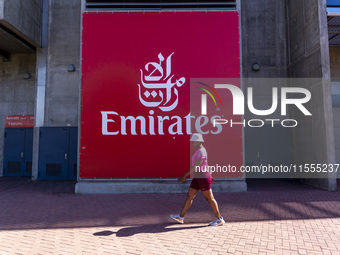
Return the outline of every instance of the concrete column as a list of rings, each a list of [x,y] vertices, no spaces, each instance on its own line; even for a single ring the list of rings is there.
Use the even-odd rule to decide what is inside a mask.
[[[79,104],[79,90],[81,82],[80,61],[80,53],[81,43],[80,39],[81,1],[77,0],[51,0],[49,1],[48,42],[48,57],[46,82],[45,117],[44,115],[45,126],[70,126],[74,127],[78,126]],[[67,68],[72,64],[75,68],[75,72],[68,72]]]
[[[336,46],[331,46],[330,49],[330,54],[331,76],[331,80],[335,82],[339,82],[340,80],[340,47]],[[334,127],[335,143],[336,163],[340,163],[340,105],[335,105],[337,106],[333,106],[333,115]],[[338,178],[340,178],[340,172],[338,172]]]
[[[35,113],[35,122],[33,134],[33,147],[32,170],[32,180],[37,180],[38,176],[39,145],[40,129],[41,126],[44,126],[45,108],[45,99],[46,77],[47,64],[48,50],[47,46],[48,36],[48,0],[42,0],[42,30],[41,43],[42,47],[37,49],[37,63],[36,74],[37,78],[36,82]]]
[[[80,80],[80,49],[81,45],[80,40],[80,18],[81,1],[77,0],[43,0],[42,43],[42,48],[37,50],[37,78],[35,109],[35,115],[36,119],[34,133],[33,162],[32,166],[33,170],[32,179],[36,180],[38,176],[39,146],[40,127],[71,126],[78,126],[79,102]],[[75,65],[75,72],[68,72],[68,66]]]
[[[0,0],[0,19],[3,19],[4,17],[4,0]]]
[[[291,111],[290,115],[299,122],[299,127],[292,129],[292,135],[291,144],[293,164],[309,164],[313,163],[328,164],[335,164],[335,158],[333,120],[331,101],[329,51],[327,29],[326,4],[326,0],[287,0],[288,46],[288,76],[292,78],[320,78],[317,80],[305,80],[300,87],[306,87],[312,94],[312,99],[308,106],[311,110],[313,116],[309,118],[301,114],[297,111]],[[329,173],[319,174],[317,178],[306,178],[305,182],[320,188],[328,190],[337,190],[335,174],[328,172]]]

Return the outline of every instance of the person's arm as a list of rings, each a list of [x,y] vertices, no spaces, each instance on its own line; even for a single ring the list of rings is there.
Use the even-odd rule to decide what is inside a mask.
[[[187,176],[193,174],[195,170],[196,167],[201,165],[201,164],[203,160],[204,159],[201,159],[197,158],[195,162],[195,165],[188,170],[180,179],[181,184],[182,183],[185,182]]]

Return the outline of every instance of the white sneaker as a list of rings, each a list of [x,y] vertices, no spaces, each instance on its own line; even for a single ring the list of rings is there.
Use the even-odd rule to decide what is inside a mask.
[[[177,222],[181,224],[185,223],[184,222],[184,217],[180,217],[180,215],[178,214],[175,215],[171,214],[170,217]]]
[[[213,221],[208,224],[211,226],[220,226],[224,224],[225,222],[222,216],[220,219],[217,219],[217,218]]]

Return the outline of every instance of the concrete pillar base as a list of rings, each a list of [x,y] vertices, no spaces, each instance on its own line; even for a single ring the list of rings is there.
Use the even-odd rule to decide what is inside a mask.
[[[323,178],[318,179],[314,178],[316,179],[303,179],[303,183],[316,187],[320,189],[326,190],[329,191],[336,191],[338,190],[337,185],[337,179],[335,178]]]
[[[75,194],[107,194],[130,193],[185,193],[188,191],[190,184],[190,180],[183,184],[173,181],[133,181],[135,182],[127,181],[119,181],[121,182],[114,181],[110,182],[98,181],[80,181],[75,186]],[[247,185],[245,180],[226,180],[221,181],[216,181],[212,186],[213,192],[243,192],[247,191]]]

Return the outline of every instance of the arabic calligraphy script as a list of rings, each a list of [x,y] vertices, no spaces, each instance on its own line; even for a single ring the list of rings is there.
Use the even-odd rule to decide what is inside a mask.
[[[177,107],[178,103],[178,91],[176,87],[181,87],[186,81],[184,77],[177,79],[173,79],[174,75],[171,74],[171,58],[174,52],[169,55],[164,63],[163,63],[165,59],[161,53],[158,54],[159,63],[155,62],[150,62],[145,65],[146,74],[143,74],[143,70],[140,68],[141,76],[141,84],[142,85],[138,84],[139,90],[139,97],[140,101],[144,106],[149,107],[160,107],[158,108],[165,112],[171,111]],[[165,64],[165,74],[163,67]],[[142,94],[146,99],[144,101]]]

